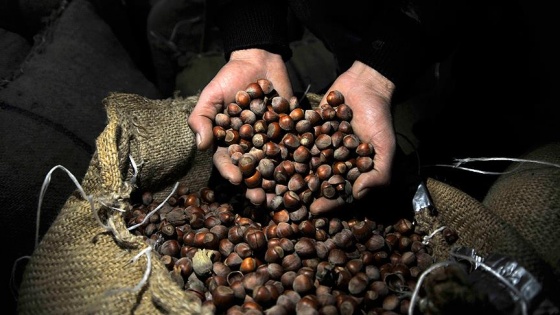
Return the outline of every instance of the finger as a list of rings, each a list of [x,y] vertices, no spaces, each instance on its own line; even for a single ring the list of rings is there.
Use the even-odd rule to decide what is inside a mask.
[[[332,89],[332,86],[323,96],[319,104],[319,105],[323,104],[327,104],[327,102],[326,98],[328,94]]]
[[[269,70],[267,74],[267,78],[273,85],[275,91],[282,97],[288,99],[293,95],[293,91],[289,77],[287,69],[284,62],[280,62],[279,64],[273,66]]]
[[[317,215],[325,213],[334,211],[339,209],[346,204],[343,198],[339,197],[335,199],[331,199],[320,197],[314,201],[310,206],[309,210],[312,215]]]
[[[223,105],[223,99],[219,96],[212,96],[210,91],[207,87],[201,94],[195,107],[188,118],[188,123],[190,127],[196,135],[196,141],[198,149],[203,150],[207,150],[212,146],[213,140],[213,135],[212,131],[214,119],[217,114],[221,109]]]
[[[390,180],[390,175],[392,163],[391,162],[392,157],[385,157],[380,154],[375,154],[374,159],[374,169],[368,172],[362,174],[357,178],[353,184],[353,194],[356,199],[362,199],[372,188],[382,186],[389,184]]]
[[[226,147],[219,147],[216,151],[213,156],[213,162],[219,172],[221,176],[229,181],[233,184],[237,185],[241,183],[242,179],[242,175],[238,167],[232,163],[231,158],[228,153]]]
[[[291,85],[289,81],[285,82],[284,81],[286,80],[278,80],[278,83],[273,85],[277,93],[282,97],[288,99],[293,95],[293,91]],[[274,79],[270,79],[271,82],[275,82]]]

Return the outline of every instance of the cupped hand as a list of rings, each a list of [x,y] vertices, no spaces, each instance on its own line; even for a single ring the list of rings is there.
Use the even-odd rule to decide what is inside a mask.
[[[356,60],[350,68],[336,79],[321,101],[321,105],[326,103],[326,96],[330,91],[337,90],[343,94],[346,104],[350,106],[353,112],[351,123],[353,131],[362,142],[371,143],[374,148],[374,169],[359,176],[353,184],[353,197],[361,200],[373,187],[389,185],[391,178],[391,170],[396,148],[396,139],[391,116],[391,100],[395,87],[393,83],[372,68]],[[341,198],[335,199],[329,199],[322,197],[314,201],[310,207],[310,213],[317,214],[332,211],[344,205],[345,201]]]
[[[215,116],[228,104],[235,101],[235,95],[240,90],[245,90],[248,85],[260,79],[268,79],[273,85],[277,93],[288,100],[293,93],[286,66],[281,56],[261,49],[246,49],[232,52],[229,60],[201,92],[197,103],[188,119],[188,124],[195,134],[198,150],[209,150],[213,145],[213,136],[212,129]],[[225,147],[218,147],[213,158],[214,165],[223,177],[234,184],[240,184],[243,178],[241,172],[232,162]],[[246,197],[255,204],[261,204],[267,199],[264,190],[259,188],[247,190]]]

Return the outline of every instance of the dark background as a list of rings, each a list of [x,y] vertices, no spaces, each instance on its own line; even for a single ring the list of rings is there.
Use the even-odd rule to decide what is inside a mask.
[[[39,193],[46,174],[56,165],[63,165],[79,179],[84,175],[95,146],[95,140],[106,122],[101,101],[111,91],[136,93],[151,98],[169,97],[161,81],[170,84],[178,73],[206,78],[181,91],[188,94],[202,87],[224,60],[219,56],[219,40],[208,25],[202,27],[206,33],[205,44],[192,48],[187,39],[200,40],[200,23],[180,32],[184,37],[177,40],[179,56],[157,55],[147,33],[150,12],[160,0],[115,1],[111,0],[37,1],[0,0],[0,194],[2,209],[1,223],[5,242],[5,266],[12,266],[17,258],[33,253],[36,216]],[[409,199],[398,194],[409,187],[409,178],[430,176],[458,187],[481,201],[495,177],[435,166],[439,164],[452,164],[455,158],[478,157],[516,157],[537,146],[560,138],[560,117],[557,97],[558,83],[558,18],[545,1],[487,1],[473,4],[472,19],[454,53],[419,79],[410,95],[394,107],[401,154],[398,159],[394,193],[389,202],[408,203]],[[295,90],[301,92],[304,85],[313,80],[312,92],[320,93],[333,75],[329,68],[319,63],[330,60],[327,51],[309,51],[317,46],[316,40],[306,38],[296,44],[297,53],[289,68],[300,84]],[[39,235],[43,235],[68,196],[76,188],[64,172],[55,172],[42,204]],[[17,287],[25,260],[15,265],[15,287],[10,282],[12,268],[2,271],[2,285],[11,292]],[[508,165],[503,163],[472,163],[466,166],[497,172]],[[192,7],[185,14],[189,17],[203,16],[203,1],[192,1]],[[303,68],[297,59],[317,53],[316,64],[307,62]],[[11,293],[7,310],[15,313],[15,302]]]

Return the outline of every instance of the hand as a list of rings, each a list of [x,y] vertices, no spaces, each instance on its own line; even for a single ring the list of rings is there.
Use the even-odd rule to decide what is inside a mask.
[[[197,147],[201,150],[207,150],[213,146],[213,135],[212,130],[214,117],[222,110],[225,105],[235,101],[235,95],[239,90],[243,90],[251,83],[263,78],[267,79],[272,82],[276,91],[282,97],[289,99],[293,94],[286,66],[281,56],[261,49],[246,49],[232,52],[230,59],[202,91],[195,107],[188,119],[188,124],[196,135]],[[214,165],[223,177],[236,185],[242,182],[242,175],[238,168],[232,163],[225,147],[218,147],[213,157]],[[259,188],[247,190],[246,197],[255,204],[261,204],[267,199],[264,190]]]
[[[348,70],[340,75],[334,82],[328,91],[337,90],[344,95],[345,103],[353,109],[353,117],[351,123],[354,133],[359,137],[361,141],[371,143],[374,148],[374,169],[359,176],[353,184],[353,195],[355,199],[361,199],[367,194],[369,190],[377,186],[389,185],[391,170],[396,148],[396,140],[392,122],[391,109],[391,99],[395,88],[393,83],[372,68],[356,60]],[[319,198],[311,204],[310,211],[313,215],[331,211],[344,205],[345,201],[341,198],[333,200],[325,198]],[[320,104],[326,103],[327,91]]]

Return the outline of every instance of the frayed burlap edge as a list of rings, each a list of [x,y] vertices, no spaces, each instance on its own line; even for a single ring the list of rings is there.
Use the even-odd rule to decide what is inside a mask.
[[[122,210],[129,206],[129,197],[134,188],[134,180],[142,178],[141,173],[136,175],[128,160],[129,156],[142,151],[142,144],[134,143],[133,139],[138,140],[138,129],[127,125],[133,120],[122,119],[119,106],[113,106],[115,102],[106,102],[108,124],[96,142],[97,148],[82,183],[85,196],[77,191],[67,200],[60,213],[35,250],[25,270],[19,294],[18,309],[19,314],[116,314],[127,313],[150,314],[160,313],[179,314],[204,314],[200,299],[178,287],[170,278],[166,269],[159,260],[158,255],[150,249],[141,237],[135,236],[129,232],[118,209]],[[185,133],[186,141],[194,144],[184,158],[191,161],[198,160],[192,133]],[[133,97],[136,102],[150,101],[129,95],[114,95],[108,98]],[[203,153],[204,165],[213,164]],[[187,111],[183,117],[186,126]],[[180,102],[184,100],[172,100],[168,102]]]

